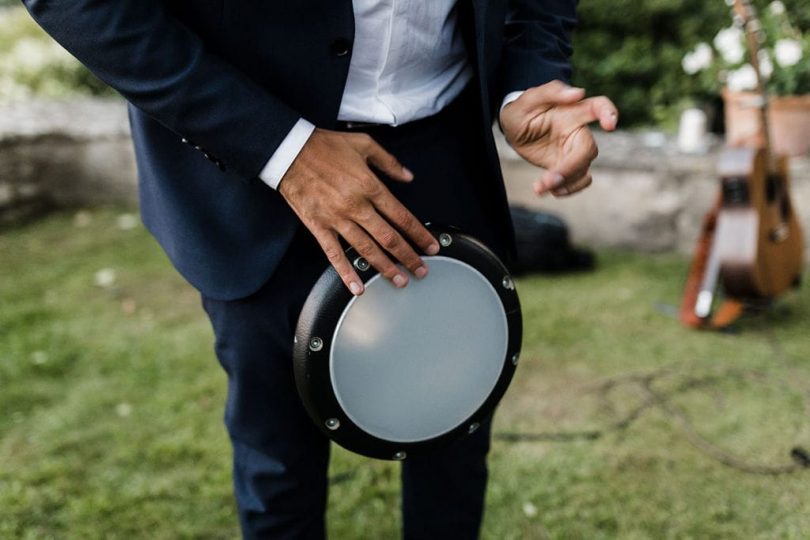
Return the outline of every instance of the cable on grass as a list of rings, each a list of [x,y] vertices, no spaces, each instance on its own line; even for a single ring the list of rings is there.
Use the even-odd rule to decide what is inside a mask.
[[[522,432],[500,432],[493,434],[493,439],[507,443],[517,443],[595,441],[610,434],[627,430],[648,411],[658,410],[675,425],[690,444],[704,455],[725,466],[749,474],[777,476],[791,474],[810,469],[810,452],[801,446],[793,446],[788,455],[790,461],[776,464],[761,464],[750,461],[722,447],[701,434],[684,411],[672,403],[672,398],[679,394],[696,388],[709,386],[730,377],[745,378],[761,384],[772,383],[773,376],[754,370],[730,367],[700,376],[687,376],[669,393],[654,389],[655,383],[664,377],[681,375],[690,371],[687,363],[677,363],[647,372],[633,372],[616,375],[586,386],[580,394],[598,392],[606,401],[608,392],[614,389],[631,385],[640,390],[642,396],[641,403],[619,418],[602,428],[564,431]],[[782,382],[788,386],[804,379],[795,363],[787,354],[772,332],[767,330],[768,341],[775,356],[789,372],[791,378]],[[810,388],[801,388],[805,420],[799,435],[810,434]],[[356,469],[331,476],[330,485],[342,484],[355,478]]]
[[[687,390],[702,386],[706,386],[733,375],[738,377],[753,378],[762,383],[772,377],[759,372],[737,368],[728,368],[719,372],[698,377],[692,376],[687,378],[673,390],[669,392],[658,391],[654,387],[655,382],[665,376],[687,371],[676,364],[645,373],[627,373],[608,378],[588,388],[586,392],[596,390],[604,396],[612,389],[620,386],[633,385],[640,390],[644,396],[642,403],[616,421],[601,429],[574,431],[552,431],[529,433],[501,432],[493,435],[494,439],[509,443],[526,442],[570,442],[578,440],[597,440],[609,434],[628,429],[646,412],[656,408],[672,421],[691,445],[708,457],[726,466],[744,473],[775,476],[799,472],[810,468],[810,452],[800,446],[792,447],[788,456],[791,461],[779,464],[761,464],[752,462],[720,446],[701,434],[685,412],[672,403],[673,397]],[[769,342],[776,358],[789,369],[793,381],[802,380],[795,366],[773,334],[768,332]],[[804,418],[810,420],[810,390],[804,388],[802,399],[805,411]],[[804,420],[803,429],[808,429],[808,421]]]

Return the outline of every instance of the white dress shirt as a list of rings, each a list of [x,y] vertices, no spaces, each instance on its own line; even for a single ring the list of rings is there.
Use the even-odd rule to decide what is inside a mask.
[[[457,97],[473,76],[459,26],[455,0],[353,0],[355,32],[348,75],[338,114],[338,120],[384,124],[395,126],[435,114]],[[294,126],[258,176],[275,189],[316,127],[302,117]],[[511,93],[504,101],[504,105],[515,98],[520,93]]]

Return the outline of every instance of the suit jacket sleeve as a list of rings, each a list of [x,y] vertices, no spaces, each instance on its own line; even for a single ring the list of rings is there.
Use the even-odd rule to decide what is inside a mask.
[[[504,49],[502,63],[502,79],[501,98],[512,91],[521,91],[557,79],[570,83],[571,73],[570,57],[572,53],[571,35],[576,23],[576,12],[577,0],[510,0],[504,31]]]
[[[296,112],[254,83],[242,73],[206,50],[200,38],[169,14],[160,0],[22,0],[31,14],[48,33],[99,77],[119,92],[134,105],[182,137],[186,138],[245,177],[255,177],[300,117]]]

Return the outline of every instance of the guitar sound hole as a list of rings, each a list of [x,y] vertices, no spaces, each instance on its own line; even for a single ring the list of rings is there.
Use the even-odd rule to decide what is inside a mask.
[[[771,175],[767,177],[766,186],[766,199],[769,204],[775,202],[779,189],[779,183],[781,182],[781,178],[777,176]]]
[[[733,177],[731,178],[724,178],[722,185],[722,189],[723,203],[726,205],[743,205],[747,204],[749,199],[746,179]]]

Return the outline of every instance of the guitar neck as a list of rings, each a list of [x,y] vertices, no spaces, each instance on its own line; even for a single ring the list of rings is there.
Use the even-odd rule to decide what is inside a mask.
[[[769,130],[768,107],[768,98],[766,84],[761,73],[760,54],[763,35],[761,25],[756,17],[756,11],[749,0],[734,0],[733,8],[743,27],[746,38],[746,43],[750,59],[750,63],[754,70],[756,75],[757,86],[756,91],[761,98],[759,103],[760,127],[760,133],[766,153],[771,161],[772,154]],[[769,161],[769,166],[774,164]]]

